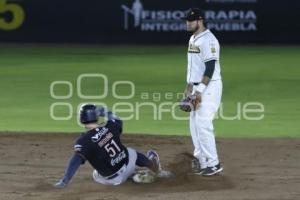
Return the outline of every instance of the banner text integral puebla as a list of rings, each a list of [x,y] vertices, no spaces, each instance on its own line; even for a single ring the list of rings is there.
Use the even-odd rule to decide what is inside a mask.
[[[143,5],[141,1],[137,0],[133,3],[131,8],[124,5],[121,6],[124,12],[124,29],[127,30],[136,29],[142,31],[163,31],[170,32],[185,31],[186,27],[185,22],[181,18],[185,16],[186,10],[146,10]],[[207,28],[218,31],[256,31],[257,29],[256,23],[257,19],[256,14],[254,10],[206,10],[205,15],[207,23]]]

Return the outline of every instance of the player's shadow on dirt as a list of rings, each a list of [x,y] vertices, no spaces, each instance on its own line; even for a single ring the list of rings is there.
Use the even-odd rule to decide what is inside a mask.
[[[187,153],[183,153],[178,155],[175,159],[175,161],[167,165],[167,169],[171,171],[175,174],[175,177],[167,179],[157,179],[154,183],[148,184],[136,184],[132,182],[129,182],[119,187],[123,188],[126,192],[130,188],[135,187],[139,189],[135,190],[141,193],[154,192],[162,193],[169,192],[175,193],[178,192],[186,192],[199,191],[203,190],[210,191],[230,189],[234,187],[234,185],[230,178],[225,175],[222,175],[210,177],[204,177],[197,175],[190,174],[191,170],[191,163],[192,155]],[[120,188],[116,190],[120,193]]]

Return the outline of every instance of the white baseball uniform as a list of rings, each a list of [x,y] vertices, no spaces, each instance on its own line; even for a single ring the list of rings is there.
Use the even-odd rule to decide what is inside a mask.
[[[202,94],[202,101],[199,108],[197,110],[190,113],[190,130],[194,147],[194,156],[198,158],[202,169],[208,167],[213,167],[219,163],[216,147],[214,131],[213,120],[216,113],[220,105],[222,93],[222,84],[219,59],[220,49],[219,43],[215,36],[208,29],[196,36],[192,35],[189,41],[187,73],[187,83],[201,83],[205,70],[205,62],[212,60],[216,60],[214,73],[208,85]]]

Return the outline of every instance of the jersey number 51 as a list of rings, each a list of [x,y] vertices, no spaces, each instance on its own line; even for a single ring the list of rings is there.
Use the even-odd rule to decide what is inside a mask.
[[[114,140],[113,139],[109,142],[111,143],[107,143],[105,146],[105,149],[111,158],[116,156],[117,152],[120,152],[121,150]]]

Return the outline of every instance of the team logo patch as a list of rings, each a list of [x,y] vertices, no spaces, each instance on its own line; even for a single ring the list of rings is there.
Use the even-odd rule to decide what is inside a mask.
[[[190,42],[188,49],[188,53],[200,53],[200,47],[197,46],[191,43]]]
[[[216,50],[213,46],[211,49],[211,53],[216,53]]]
[[[96,129],[97,133],[91,138],[92,142],[96,142],[100,141],[103,136],[108,132],[108,128],[104,127],[105,128],[98,130],[100,129]]]

